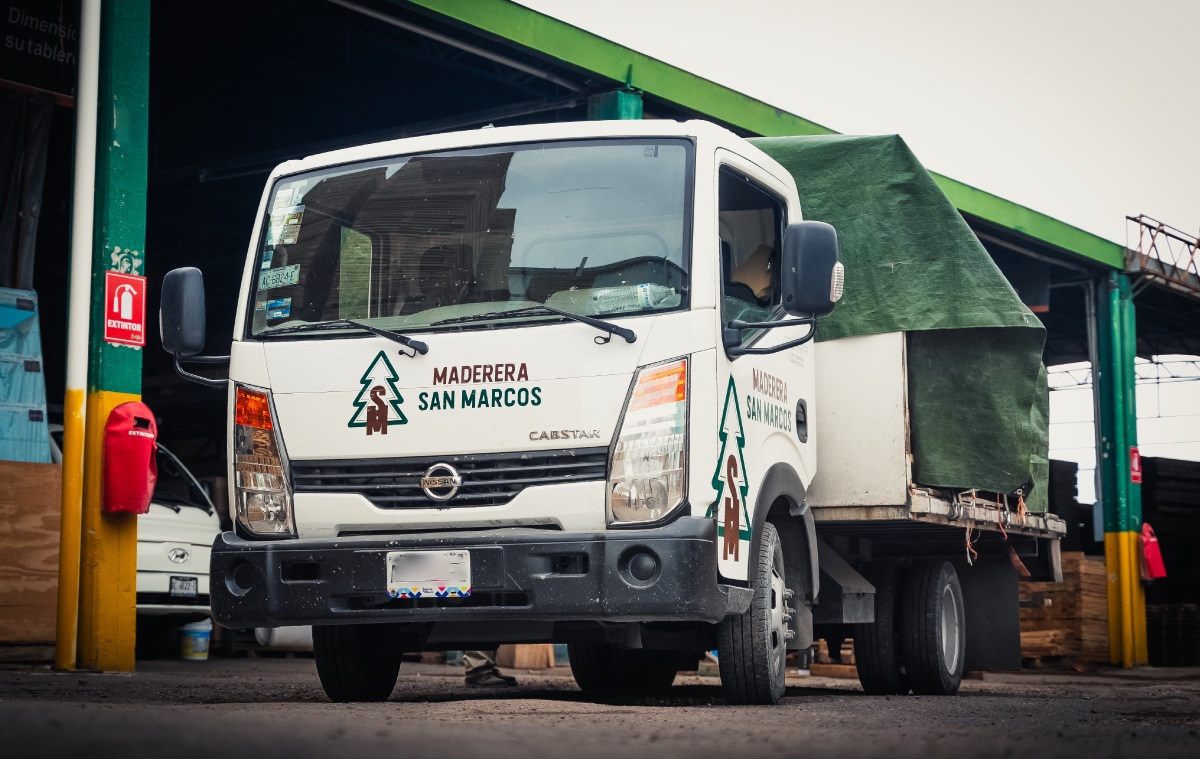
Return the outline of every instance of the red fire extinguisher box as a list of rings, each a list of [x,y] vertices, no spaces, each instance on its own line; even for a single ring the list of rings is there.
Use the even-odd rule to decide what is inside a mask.
[[[114,407],[105,425],[102,460],[102,510],[108,513],[147,513],[157,479],[156,450],[157,429],[153,412],[142,402],[129,402]]]

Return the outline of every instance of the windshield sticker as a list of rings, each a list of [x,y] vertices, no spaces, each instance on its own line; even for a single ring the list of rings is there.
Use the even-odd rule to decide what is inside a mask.
[[[349,428],[365,428],[368,437],[377,432],[386,436],[389,426],[407,424],[408,420],[400,408],[404,400],[395,385],[398,376],[384,351],[380,351],[359,380],[362,388],[352,402],[355,410],[348,423]]]
[[[262,262],[260,268],[264,270],[271,268],[271,263],[273,259],[273,250],[266,250],[263,254]]]
[[[285,209],[292,205],[292,200],[295,193],[295,188],[288,187],[277,192],[273,206],[273,209],[277,211]]]
[[[299,272],[300,266],[296,264],[294,265],[263,271],[260,273],[258,290],[265,290],[291,285],[295,285],[299,283]]]
[[[266,311],[266,301],[262,300],[257,300],[255,306],[255,311]]]
[[[749,491],[749,477],[745,464],[743,453],[745,438],[735,382],[732,374],[729,379],[719,432],[720,450],[711,485],[717,492],[717,498],[708,510],[708,516],[717,518],[718,548],[718,572],[721,577],[744,582],[748,579],[749,543],[752,537],[752,522],[748,511]]]
[[[296,205],[286,210],[283,223],[286,225],[298,225],[302,222],[305,206],[303,205]]]
[[[287,317],[290,315],[291,298],[273,299],[266,302],[267,319],[279,319]]]

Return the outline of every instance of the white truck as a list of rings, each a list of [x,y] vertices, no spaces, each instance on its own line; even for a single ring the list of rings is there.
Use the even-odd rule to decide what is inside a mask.
[[[822,521],[807,497],[828,440],[876,433],[869,415],[845,430],[831,424],[820,389],[821,351],[813,348],[816,319],[834,309],[844,281],[833,227],[803,220],[794,180],[778,163],[737,135],[706,122],[622,121],[491,128],[362,146],[281,164],[267,181],[247,255],[230,357],[204,357],[204,292],[199,269],[177,269],[165,277],[159,326],[181,375],[228,390],[231,517],[236,528],[218,537],[211,552],[212,609],[221,625],[240,628],[312,625],[318,673],[334,701],[384,700],[393,690],[403,651],[492,648],[505,643],[568,643],[574,678],[584,691],[665,687],[707,650],[718,649],[723,688],[730,703],[774,704],[783,696],[786,652],[807,650],[814,637],[855,637],[862,682],[872,692],[954,693],[963,674],[971,617],[953,561],[894,544],[886,560],[870,562],[869,539],[821,533]],[[859,494],[830,512],[830,524],[928,525],[963,539],[967,526],[1001,528],[1002,509],[979,498],[918,493],[901,461],[897,497],[877,509]],[[845,361],[872,361],[880,350],[902,363],[902,342],[867,341]],[[229,362],[229,380],[206,379],[183,370],[180,361]],[[1017,591],[1009,557],[1004,557],[1014,601],[1003,644],[1011,662]],[[1045,519],[1013,529],[1053,544],[1055,526]],[[879,466],[870,460],[842,466],[840,477],[870,476]],[[859,376],[856,407],[882,403]]]

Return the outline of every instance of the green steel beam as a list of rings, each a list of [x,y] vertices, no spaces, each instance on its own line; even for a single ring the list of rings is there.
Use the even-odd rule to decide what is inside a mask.
[[[637,91],[616,90],[590,96],[588,102],[588,120],[640,120],[643,116],[643,101],[641,95]]]
[[[1098,388],[1101,398],[1100,408],[1101,450],[1098,465],[1101,469],[1104,528],[1106,533],[1140,531],[1142,524],[1140,486],[1131,482],[1130,451],[1137,446],[1135,365],[1136,347],[1135,312],[1129,277],[1113,271],[1097,288],[1098,312],[1098,341],[1099,357]]]
[[[1035,238],[1117,269],[1125,269],[1124,248],[1120,245],[1020,205],[931,171],[931,176],[955,206],[959,210],[1023,233]]]
[[[833,130],[787,112],[573,26],[507,0],[407,0],[412,4],[428,9],[452,20],[619,83],[629,81],[633,87],[682,107],[763,136],[834,134]],[[933,177],[958,209],[1111,267],[1125,269],[1123,247],[1035,211],[935,173]]]
[[[628,82],[634,87],[699,113],[705,114],[764,136],[781,136],[807,134],[833,134],[832,130],[797,116],[553,18],[506,0],[413,0],[413,4],[424,7],[466,25],[507,40],[616,82]]]

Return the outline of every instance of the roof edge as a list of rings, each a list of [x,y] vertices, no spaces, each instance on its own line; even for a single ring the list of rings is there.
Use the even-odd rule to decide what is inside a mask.
[[[932,171],[930,174],[955,207],[961,211],[1025,234],[1050,244],[1117,269],[1126,269],[1124,246],[1026,207]]]
[[[633,87],[702,114],[706,114],[764,136],[783,136],[801,134],[834,134],[833,130],[763,102],[597,35],[508,0],[406,0],[412,4],[619,82],[624,82],[629,75]]]

